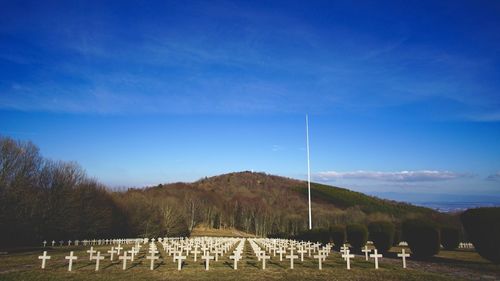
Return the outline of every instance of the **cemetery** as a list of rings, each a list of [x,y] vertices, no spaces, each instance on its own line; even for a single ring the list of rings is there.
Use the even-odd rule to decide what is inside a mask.
[[[299,280],[305,278],[309,280],[340,280],[354,278],[358,280],[465,280],[479,278],[483,280],[496,280],[500,271],[500,267],[481,260],[472,248],[462,248],[442,253],[438,259],[425,261],[413,259],[406,242],[402,242],[384,254],[379,253],[372,241],[367,241],[361,251],[357,251],[346,243],[335,250],[334,244],[287,239],[230,237],[160,237],[156,238],[74,240],[74,243],[58,243],[53,246],[45,240],[40,243],[41,252],[38,256],[32,251],[4,255],[0,255],[0,280],[123,280],[141,278],[152,280]],[[474,261],[476,268],[466,266],[466,261]],[[488,275],[481,271],[481,267],[490,270],[492,275]],[[439,259],[448,260],[448,265],[440,265]]]
[[[451,215],[412,205],[384,200],[335,187],[311,183],[313,218],[312,229],[307,228],[306,182],[247,171],[206,178],[193,183],[164,185],[118,192],[103,189],[73,166],[43,162],[51,167],[34,166],[39,178],[52,178],[49,188],[41,188],[37,181],[25,187],[14,181],[8,183],[15,188],[5,189],[2,206],[31,206],[19,213],[15,207],[4,209],[0,216],[0,280],[240,280],[494,280],[500,277],[499,208],[478,208]],[[29,144],[16,144],[7,139],[2,142],[23,151],[36,149]],[[67,180],[79,174],[84,175],[75,180]],[[36,194],[30,197],[17,194]]]

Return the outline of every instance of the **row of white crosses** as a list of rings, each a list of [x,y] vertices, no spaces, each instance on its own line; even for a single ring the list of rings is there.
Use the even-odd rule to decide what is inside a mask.
[[[262,261],[262,269],[266,269],[266,260],[270,259],[271,257],[272,256],[266,255],[266,253],[264,249],[263,251],[259,245],[258,245],[256,241],[258,239],[249,239],[250,245],[254,253],[259,261]]]
[[[161,244],[166,255],[172,257],[172,261],[177,264],[177,269],[181,271],[184,261],[191,256],[196,263],[200,253],[205,265],[205,270],[209,270],[211,260],[216,261],[234,247],[233,253],[229,257],[233,262],[233,268],[237,271],[238,263],[242,258],[246,239],[198,237],[193,239],[177,238],[159,238],[150,240],[146,238],[102,240],[83,241],[87,244],[94,243],[112,244],[119,243],[116,247],[114,246],[107,252],[112,262],[116,254],[123,264],[122,269],[126,270],[128,261],[133,262],[136,255],[140,252],[141,244],[149,243],[149,255],[144,258],[150,260],[150,269],[154,271],[154,262],[160,258],[156,242]],[[318,243],[281,239],[260,239],[254,238],[248,240],[257,259],[262,262],[262,268],[266,269],[266,261],[270,259],[272,254],[277,260],[277,254],[282,262],[284,257],[290,261],[290,268],[294,269],[295,260],[304,261],[304,255],[318,260],[318,268],[322,271],[322,265],[332,250],[332,244],[323,245]],[[378,269],[379,259],[383,257],[376,249],[372,251],[366,245],[362,250],[367,262],[369,257],[374,259],[375,268]],[[355,257],[345,244],[340,248],[341,256],[346,262],[347,269],[351,269],[351,260]],[[99,270],[100,261],[105,258],[91,246],[88,252],[90,261],[95,260],[96,264],[95,271]],[[69,256],[64,257],[69,261],[68,271],[72,271],[72,262],[78,258],[71,251]],[[410,255],[403,250],[397,255],[403,260],[403,268],[406,268],[406,259]],[[42,260],[42,269],[46,268],[46,260],[51,259],[44,250],[43,255],[38,258]],[[121,243],[134,245],[128,252],[122,247]]]
[[[246,239],[241,239],[238,243],[236,247],[231,256],[228,257],[232,260],[233,260],[233,269],[236,270],[237,270],[238,261],[242,259],[242,255],[244,250],[244,247]]]
[[[96,264],[95,267],[95,271],[98,271],[100,267],[100,261],[105,259],[105,257],[101,255],[101,251],[95,251],[92,245],[89,250],[85,251],[89,254],[89,261],[95,260]],[[134,261],[134,255],[138,253],[140,248],[139,243],[129,251],[123,251],[123,255],[118,258],[123,260],[123,269],[126,269],[126,264],[127,260]],[[69,256],[66,256],[65,259],[68,260],[68,271],[72,271],[72,266],[74,261],[78,259],[78,257],[74,255],[74,251],[71,251]],[[112,247],[108,252],[110,255],[110,259],[112,262],[114,258],[114,254],[120,255],[120,251],[124,249],[119,244],[116,248]],[[45,269],[46,264],[46,260],[50,260],[52,258],[47,255],[47,251],[44,251],[42,256],[37,257],[42,261],[41,269]],[[128,253],[132,254],[129,256],[126,254]]]
[[[172,256],[172,261],[177,262],[178,270],[182,269],[183,261],[188,259],[191,254],[195,263],[198,259],[199,254],[201,254],[201,259],[205,261],[205,270],[209,270],[210,266],[210,260],[214,260],[216,262],[240,241],[241,247],[244,245],[244,240],[235,238],[220,238],[199,237],[191,239],[182,239],[172,240],[168,239],[161,242],[163,249],[168,256]],[[236,262],[241,259],[241,249],[237,255],[236,253]]]
[[[108,245],[127,244],[134,244],[138,243],[145,244],[149,242],[149,238],[129,238],[125,239],[98,239],[86,240],[88,239],[82,240],[73,240],[75,241],[70,240],[66,241],[62,240],[59,241],[59,246],[79,246],[80,244],[84,246]],[[57,244],[55,240],[52,240],[50,244],[51,244],[53,248]],[[45,239],[42,243],[45,248],[49,242]],[[158,242],[161,242],[164,238],[158,238]],[[155,238],[151,238],[152,242],[154,243]],[[173,239],[179,239],[178,237]]]
[[[370,254],[372,250],[370,249],[365,245],[363,249],[361,250],[365,255],[365,260],[368,261],[368,257],[370,257],[374,259],[374,263],[375,269],[379,269],[379,258],[383,258],[383,255],[379,253],[377,249],[373,249],[374,254]],[[349,271],[351,269],[350,264],[350,259],[354,259],[355,255],[351,254],[350,255],[350,250],[348,246],[345,243],[340,249],[342,256],[342,257],[346,262],[346,266]],[[403,253],[404,255],[404,250]]]
[[[473,249],[474,247],[472,243],[468,242],[463,242],[459,243],[459,244],[458,248],[463,249]]]

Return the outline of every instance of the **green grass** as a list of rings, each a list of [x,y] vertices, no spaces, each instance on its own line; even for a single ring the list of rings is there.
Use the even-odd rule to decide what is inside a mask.
[[[238,270],[234,270],[227,254],[217,262],[211,261],[209,271],[205,271],[203,261],[194,262],[192,256],[185,262],[182,271],[177,271],[177,264],[161,250],[164,259],[157,263],[154,271],[149,270],[149,261],[144,258],[144,247],[135,262],[128,266],[127,270],[123,271],[121,261],[110,262],[107,252],[106,260],[102,261],[100,271],[94,272],[95,262],[88,261],[87,247],[77,247],[49,248],[47,253],[53,257],[48,262],[45,270],[40,269],[40,262],[37,258],[43,250],[18,253],[0,256],[0,280],[177,280],[455,280],[479,279],[483,275],[500,276],[500,267],[485,261],[475,253],[470,251],[442,251],[434,262],[416,262],[410,259],[409,264],[410,269],[402,270],[400,260],[385,258],[380,261],[380,270],[374,270],[372,262],[366,262],[363,257],[357,256],[352,263],[352,270],[346,270],[345,262],[341,259],[338,253],[331,254],[323,265],[323,270],[319,271],[316,259],[305,258],[305,262],[296,261],[294,270],[289,269],[289,261],[285,259],[280,263],[279,256],[274,257],[268,262],[266,271],[261,269],[261,264],[251,253],[247,242],[243,261],[239,261]],[[64,258],[72,249],[79,258],[73,266],[73,272],[67,272],[67,264]],[[94,247],[101,252],[106,252],[111,247],[105,246]]]

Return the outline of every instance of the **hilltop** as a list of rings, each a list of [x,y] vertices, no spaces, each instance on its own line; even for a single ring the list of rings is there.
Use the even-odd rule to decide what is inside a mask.
[[[183,183],[161,184],[157,186],[140,189],[132,189],[118,196],[125,201],[128,197],[143,198],[152,202],[168,202],[172,207],[171,213],[175,213],[183,218],[185,224],[186,232],[190,232],[199,224],[213,228],[225,228],[236,229],[259,236],[265,236],[277,233],[285,233],[294,235],[307,228],[307,183],[299,180],[261,173],[245,171],[204,178],[191,183]],[[311,187],[313,216],[313,223],[315,227],[329,227],[335,224],[346,224],[356,222],[364,223],[373,220],[387,220],[396,222],[409,217],[424,217],[438,221],[448,220],[448,216],[428,208],[420,207],[405,203],[382,199],[338,187],[312,183]]]

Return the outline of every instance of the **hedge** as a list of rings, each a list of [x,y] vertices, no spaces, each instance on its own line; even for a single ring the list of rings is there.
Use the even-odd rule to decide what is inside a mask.
[[[386,253],[392,248],[395,231],[395,226],[393,223],[386,221],[377,221],[369,224],[369,236],[371,241],[373,241],[375,248],[381,253]]]
[[[460,240],[460,232],[458,228],[454,227],[444,227],[442,228],[441,229],[441,243],[445,249],[450,250],[456,249],[458,247]]]
[[[349,224],[351,225],[347,225],[346,229],[347,239],[348,243],[350,244],[354,251],[360,252],[361,248],[361,247],[365,246],[368,238],[368,231],[365,225],[359,224]]]
[[[333,226],[329,229],[331,241],[334,243],[334,248],[337,250],[339,250],[342,245],[346,242],[346,236],[345,229],[343,226],[335,225],[337,226]]]
[[[327,229],[313,229],[311,230],[306,230],[300,233],[300,234],[295,238],[299,240],[308,241],[319,242],[325,244],[330,242],[330,237],[329,230]]]
[[[438,229],[433,223],[426,220],[416,219],[404,221],[402,227],[402,233],[404,238],[407,242],[412,252],[414,257],[419,258],[425,258],[433,256],[439,253],[440,247],[440,234]]]
[[[468,238],[473,244],[477,252],[483,257],[495,263],[500,263],[500,207],[491,207],[487,208],[482,208],[470,209],[461,214],[461,221]]]

